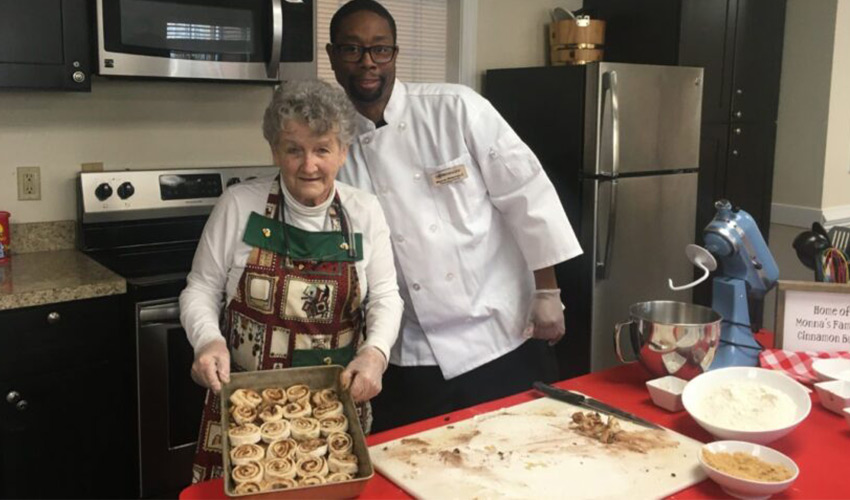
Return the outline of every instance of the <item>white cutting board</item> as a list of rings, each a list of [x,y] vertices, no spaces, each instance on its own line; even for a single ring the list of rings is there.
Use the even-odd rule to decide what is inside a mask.
[[[702,443],[669,430],[651,431],[631,423],[619,421],[624,431],[646,431],[642,436],[673,446],[655,448],[642,453],[610,445],[582,436],[569,427],[573,412],[588,410],[548,398],[542,398],[371,447],[370,453],[373,464],[379,472],[415,497],[429,499],[464,498],[656,498],[669,495],[705,479],[697,458]]]

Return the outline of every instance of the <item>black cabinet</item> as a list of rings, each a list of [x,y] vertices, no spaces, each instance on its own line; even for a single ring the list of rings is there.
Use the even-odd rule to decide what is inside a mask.
[[[55,498],[128,497],[134,493],[135,437],[133,416],[132,363],[127,363],[133,339],[120,327],[121,296],[115,296],[0,312],[0,432],[0,498]]]
[[[714,215],[713,202],[724,197],[750,212],[767,239],[769,230],[775,131],[778,103],[785,15],[785,0],[589,0],[585,0],[584,7],[594,17],[607,20],[605,60],[634,63],[697,66],[705,68],[702,122],[702,144],[698,201],[696,241],[702,241],[702,230]]]
[[[0,0],[0,87],[89,91],[92,46],[89,26],[90,4],[88,0]]]

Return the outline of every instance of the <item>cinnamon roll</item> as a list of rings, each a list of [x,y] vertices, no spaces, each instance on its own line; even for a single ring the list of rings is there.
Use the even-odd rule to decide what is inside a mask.
[[[296,473],[298,477],[303,478],[313,476],[326,476],[328,473],[328,464],[324,457],[305,457],[298,460],[296,464]]]
[[[293,439],[283,439],[270,443],[266,451],[266,459],[285,458],[294,458],[297,444]]]
[[[302,400],[288,403],[283,408],[284,417],[290,420],[301,417],[309,417],[312,413],[312,408],[307,398]]]
[[[327,438],[328,450],[331,455],[346,455],[351,453],[353,448],[353,439],[348,433],[340,432],[331,433]]]
[[[278,421],[267,422],[260,426],[262,442],[269,443],[279,440],[289,438],[291,430],[290,422],[286,420],[282,420]]]
[[[231,447],[238,446],[244,444],[251,444],[258,443],[261,439],[261,435],[260,428],[254,424],[249,423],[230,428],[228,431],[228,435],[230,439]]]
[[[354,477],[350,474],[341,472],[336,472],[328,475],[326,479],[326,483],[333,483],[347,481],[352,479]]]
[[[261,484],[262,491],[269,491],[287,489],[294,488],[298,486],[297,482],[293,479],[281,479],[279,480],[271,481],[267,481]]]
[[[299,480],[298,483],[299,486],[315,486],[325,484],[325,479],[321,476],[309,476]]]
[[[310,417],[293,418],[290,422],[291,428],[291,437],[297,441],[311,439],[320,437],[320,425],[318,420]]]
[[[284,479],[294,479],[296,475],[296,470],[294,462],[288,458],[278,458],[274,459],[268,460],[265,463],[264,479],[268,482],[278,481]]]
[[[265,389],[261,391],[261,396],[263,400],[267,406],[271,406],[276,404],[283,405],[288,401],[286,394],[286,390],[281,387],[271,387]]]
[[[311,401],[314,406],[320,406],[324,404],[339,400],[339,396],[334,389],[323,389],[317,391],[313,393],[311,397]]]
[[[307,385],[301,384],[296,384],[286,389],[286,394],[289,401],[292,402],[300,401],[306,398],[309,404],[310,389]]]
[[[258,417],[258,409],[253,407],[244,405],[236,405],[231,407],[231,415],[233,419],[239,426],[247,423],[252,423]]]
[[[253,482],[244,482],[246,483],[237,484],[233,491],[234,494],[239,495],[254,493],[260,493],[263,489],[259,483]]]
[[[347,417],[343,415],[338,415],[340,416],[327,417],[319,419],[321,435],[325,437],[334,432],[346,432],[348,429],[348,421]]]
[[[319,419],[327,417],[342,415],[343,413],[343,405],[341,401],[333,401],[324,403],[313,408],[313,417]]]
[[[328,466],[331,472],[343,472],[351,474],[356,474],[358,470],[358,460],[356,456],[357,455],[350,454],[346,455],[331,455],[328,460]]]
[[[273,404],[263,409],[259,414],[259,418],[264,422],[274,422],[282,420],[284,416],[283,406],[278,404]]]
[[[251,389],[238,389],[232,393],[229,399],[232,404],[239,406],[243,406],[256,407],[262,403],[263,401],[262,397],[255,391]]]
[[[262,479],[264,471],[261,463],[259,462],[253,461],[246,464],[236,466],[232,472],[232,477],[234,481],[240,484],[250,482],[259,483]]]
[[[235,447],[230,450],[230,457],[233,464],[237,466],[246,464],[252,461],[261,461],[265,455],[265,449],[257,444],[244,444]]]
[[[309,439],[299,442],[296,448],[295,453],[297,458],[310,457],[322,457],[326,455],[328,451],[328,444],[326,440],[322,438],[312,438],[314,439]]]

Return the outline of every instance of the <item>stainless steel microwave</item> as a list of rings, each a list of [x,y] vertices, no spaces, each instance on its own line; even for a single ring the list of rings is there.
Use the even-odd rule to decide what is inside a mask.
[[[263,81],[291,80],[316,77],[316,0],[97,0],[98,60],[98,73],[107,76]]]

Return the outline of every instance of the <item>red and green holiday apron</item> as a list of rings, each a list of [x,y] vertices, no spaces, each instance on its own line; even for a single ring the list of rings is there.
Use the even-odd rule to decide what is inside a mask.
[[[229,345],[232,372],[331,364],[347,365],[353,357],[364,331],[359,282],[354,262],[362,259],[362,234],[354,234],[336,193],[328,212],[332,232],[308,232],[284,223],[284,207],[278,178],[270,190],[264,217],[252,212],[242,240],[252,248],[235,295],[226,308],[223,328]],[[207,391],[193,470],[193,483],[222,476],[221,438],[226,429],[222,429],[219,396]],[[367,404],[358,405],[361,423],[366,432],[371,425],[371,407]]]

